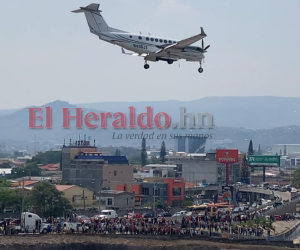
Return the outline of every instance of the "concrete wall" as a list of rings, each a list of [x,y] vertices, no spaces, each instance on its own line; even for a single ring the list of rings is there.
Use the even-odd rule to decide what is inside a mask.
[[[113,190],[111,184],[110,186],[110,182],[125,182],[123,183],[129,182],[133,182],[133,166],[131,165],[104,165],[103,168],[103,182],[102,187],[107,187]]]
[[[188,182],[201,182],[205,179],[207,183],[217,183],[217,165],[216,161],[206,161],[198,160],[194,159],[196,160],[184,160],[176,161],[176,164],[182,164],[182,177]]]
[[[105,200],[106,202],[106,206],[107,208],[112,207],[116,207],[120,209],[133,208],[135,207],[135,201],[134,194],[125,192],[126,193],[116,194],[101,194],[101,200]],[[108,199],[112,199],[112,205],[107,205],[107,201]]]
[[[87,189],[76,186],[71,187],[63,191],[64,195],[71,203],[74,207],[84,207],[84,201],[86,206],[90,206],[93,205],[93,192]],[[85,199],[83,199],[83,189],[84,191],[84,195]]]

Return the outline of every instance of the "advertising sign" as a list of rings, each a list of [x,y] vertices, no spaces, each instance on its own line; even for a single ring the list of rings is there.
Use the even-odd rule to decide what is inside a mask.
[[[249,167],[250,166],[280,166],[280,156],[274,155],[276,156],[251,156],[253,155],[247,157],[249,158],[247,159]]]
[[[238,150],[228,150],[218,149],[216,152],[216,158],[217,162],[227,164],[229,164],[238,162]]]
[[[232,200],[233,192],[233,186],[222,186],[222,191],[224,200],[226,201],[230,201]]]

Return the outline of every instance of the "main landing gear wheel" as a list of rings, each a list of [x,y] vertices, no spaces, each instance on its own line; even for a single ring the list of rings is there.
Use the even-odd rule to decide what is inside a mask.
[[[145,69],[149,69],[150,67],[150,65],[149,64],[145,64],[144,67]]]
[[[200,68],[198,69],[199,73],[203,73],[204,70],[202,69],[204,68]]]
[[[173,64],[173,60],[169,60],[167,61],[169,65]]]

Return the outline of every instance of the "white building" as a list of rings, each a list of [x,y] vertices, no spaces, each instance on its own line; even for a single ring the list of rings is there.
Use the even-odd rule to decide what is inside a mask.
[[[299,154],[300,157],[300,144],[276,144],[272,146],[272,155],[277,155],[275,154],[281,155],[279,154],[284,155],[285,153],[286,150],[286,155],[295,154]]]

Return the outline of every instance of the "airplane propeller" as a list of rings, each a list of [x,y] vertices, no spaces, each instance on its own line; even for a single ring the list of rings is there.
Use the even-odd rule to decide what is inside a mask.
[[[210,45],[209,45],[204,48],[204,41],[202,38],[202,49],[203,53],[206,53],[208,48],[210,48]]]

